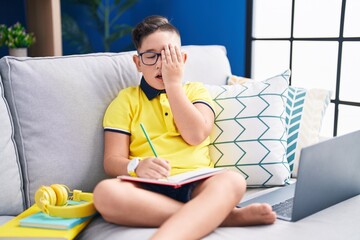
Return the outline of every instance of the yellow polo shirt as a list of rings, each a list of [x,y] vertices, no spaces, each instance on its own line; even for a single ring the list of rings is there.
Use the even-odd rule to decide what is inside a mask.
[[[105,131],[113,131],[122,134],[128,134],[130,137],[130,159],[135,157],[144,158],[154,155],[139,124],[143,123],[157,153],[159,157],[168,160],[171,165],[171,170],[170,174],[172,175],[204,167],[213,167],[213,163],[210,159],[208,146],[210,142],[209,137],[199,145],[195,146],[191,146],[184,141],[175,125],[172,113],[166,93],[161,93],[149,86],[143,78],[139,86],[123,89],[111,103],[107,109],[104,118],[103,125]],[[186,95],[193,104],[198,103],[205,104],[213,110],[213,104],[212,99],[206,88],[200,83],[191,82],[183,85]]]

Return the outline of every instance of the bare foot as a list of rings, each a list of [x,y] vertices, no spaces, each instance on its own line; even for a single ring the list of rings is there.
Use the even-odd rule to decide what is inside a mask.
[[[241,226],[260,225],[265,224],[272,224],[275,222],[276,218],[276,213],[272,211],[271,205],[267,204],[252,204],[250,205],[243,208],[239,208],[238,211],[239,216],[242,221],[238,223]]]
[[[275,222],[276,218],[276,213],[272,211],[272,207],[268,204],[264,204],[256,203],[242,208],[235,208],[225,220],[222,225],[225,226],[244,226],[263,225],[272,224]]]

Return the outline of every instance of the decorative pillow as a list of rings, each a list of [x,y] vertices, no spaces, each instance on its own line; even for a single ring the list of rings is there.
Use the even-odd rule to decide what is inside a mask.
[[[260,82],[258,81],[250,81],[240,85],[222,86],[206,85],[209,91],[214,100],[216,113],[215,124],[211,136],[210,154],[215,163],[215,167],[223,167],[239,171],[243,174],[249,187],[282,185],[286,184],[290,177],[290,171],[288,162],[286,156],[287,137],[286,130],[286,114],[285,109],[290,71],[284,73]]]
[[[289,87],[286,110],[287,114],[286,118],[288,137],[287,141],[288,145],[287,150],[287,157],[293,177],[297,177],[298,167],[300,157],[300,153],[302,148],[319,142],[319,135],[326,110],[330,102],[331,96],[331,91],[322,89],[307,89],[293,87]]]
[[[295,154],[298,144],[298,140],[301,118],[302,120],[304,102],[306,94],[306,90],[302,88],[295,88],[290,86],[288,90],[286,109],[286,114],[287,136],[288,134],[287,143],[287,157],[291,171],[293,171],[294,164],[295,160]]]
[[[238,76],[234,75],[232,75],[228,77],[227,82],[228,85],[241,84],[242,84],[250,80],[250,81],[254,81],[252,79]]]
[[[323,118],[327,107],[330,102],[331,95],[331,91],[320,89],[307,89],[289,86],[288,91],[286,105],[286,117],[287,139],[287,157],[292,175],[292,177],[296,177],[299,162],[300,154],[302,148],[318,142]],[[256,80],[232,75],[227,79],[228,85],[241,84],[248,82],[253,82]]]

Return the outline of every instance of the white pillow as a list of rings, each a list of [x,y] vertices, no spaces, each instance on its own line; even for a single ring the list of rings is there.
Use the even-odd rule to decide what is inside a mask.
[[[322,126],[322,122],[327,108],[330,102],[331,95],[331,91],[323,89],[307,89],[290,86],[288,89],[286,109],[287,142],[287,160],[288,160],[292,177],[297,177],[297,173],[301,150],[302,148],[313,144],[319,142],[319,134]],[[232,75],[229,76],[227,81],[228,85],[243,84],[246,82],[256,80]]]
[[[286,115],[285,107],[288,88],[288,81],[290,74],[289,70],[281,74],[263,81],[250,81],[240,85],[222,86],[206,85],[215,103],[216,118],[215,119],[215,125],[211,134],[210,155],[215,164],[215,167],[223,167],[238,171],[243,174],[247,182],[248,186],[269,186],[282,185],[286,184],[290,177],[290,170],[286,155],[287,143],[287,135],[285,119]]]

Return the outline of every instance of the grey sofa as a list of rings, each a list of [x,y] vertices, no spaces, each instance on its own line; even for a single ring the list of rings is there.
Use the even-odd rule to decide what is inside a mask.
[[[102,166],[103,140],[102,117],[107,106],[122,88],[138,84],[141,77],[132,63],[133,52],[116,53],[104,53],[56,57],[30,58],[3,57],[0,61],[0,182],[0,225],[18,214],[34,203],[34,194],[40,185],[49,185],[55,183],[64,183],[72,189],[81,189],[85,191],[92,191],[97,183],[106,177]],[[204,239],[349,239],[360,239],[360,195],[294,223],[278,220],[272,226],[265,226],[230,228],[218,228]],[[184,49],[188,54],[185,72],[186,81],[201,81],[208,84],[224,85],[231,71],[224,46],[185,46]],[[99,216],[94,219],[78,237],[78,239],[147,239],[156,230],[151,228],[130,228],[107,223]],[[272,189],[258,189],[248,189],[246,199]]]

